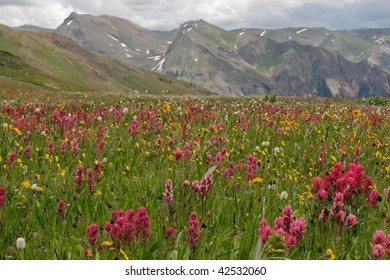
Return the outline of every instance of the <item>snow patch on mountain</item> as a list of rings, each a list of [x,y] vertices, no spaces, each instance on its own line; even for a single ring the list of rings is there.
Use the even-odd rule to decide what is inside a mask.
[[[106,34],[107,36],[112,39],[118,42],[120,41],[116,38],[107,33]]]
[[[304,28],[304,29],[298,31],[295,33],[299,34],[308,30],[308,28]]]
[[[156,66],[151,69],[151,71],[155,71],[162,72],[162,68],[164,61],[165,63],[165,58],[161,60]]]

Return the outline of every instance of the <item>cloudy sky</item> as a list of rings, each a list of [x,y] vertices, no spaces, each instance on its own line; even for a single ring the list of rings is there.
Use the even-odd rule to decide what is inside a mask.
[[[12,26],[17,26],[25,24],[34,24],[42,27],[55,28],[73,11],[95,15],[109,14],[127,19],[146,28],[157,30],[170,30],[175,28],[185,21],[203,19],[211,23],[226,29],[231,29],[243,27],[271,28],[280,27],[325,27],[330,29],[375,28],[390,27],[390,9],[389,0],[250,0],[108,0],[0,0],[0,23]]]

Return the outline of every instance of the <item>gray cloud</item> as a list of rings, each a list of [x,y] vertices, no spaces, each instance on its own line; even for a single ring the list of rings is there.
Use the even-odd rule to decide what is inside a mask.
[[[95,15],[107,14],[125,18],[146,28],[161,30],[170,30],[177,27],[184,21],[202,19],[226,29],[245,27],[271,28],[276,27],[305,26],[309,27],[320,26],[332,29],[341,29],[371,27],[390,27],[390,6],[387,0],[329,0],[325,1],[317,0],[240,0],[146,0],[113,0],[109,1],[99,0],[92,1],[86,0],[0,0],[0,22],[7,25],[14,26],[25,24],[33,24],[45,27],[56,28],[73,11]]]

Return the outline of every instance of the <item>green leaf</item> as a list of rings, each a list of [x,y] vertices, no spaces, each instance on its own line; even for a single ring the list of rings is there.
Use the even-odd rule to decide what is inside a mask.
[[[175,248],[178,248],[181,243],[183,242],[184,236],[184,230],[181,230],[183,231],[179,232],[175,241]]]
[[[169,256],[171,260],[177,260],[178,258],[178,251],[176,250],[172,250],[174,251],[170,252]]]
[[[206,173],[205,175],[206,177],[209,173],[210,174],[216,170],[217,166],[215,165],[211,167],[210,168]]]
[[[257,260],[261,259],[261,255],[263,247],[262,240],[259,238],[255,247],[253,247],[251,251],[249,256],[249,260]]]

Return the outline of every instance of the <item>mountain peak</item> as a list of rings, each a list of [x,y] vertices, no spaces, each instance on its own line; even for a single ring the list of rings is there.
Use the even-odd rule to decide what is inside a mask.
[[[88,50],[118,59],[132,65],[167,74],[203,87],[214,92],[236,95],[257,95],[272,91],[285,95],[328,95],[339,96],[388,95],[390,91],[390,75],[382,70],[387,69],[390,73],[390,37],[386,32],[378,30],[366,31],[333,31],[320,28],[299,27],[279,29],[268,29],[244,28],[228,31],[209,23],[202,19],[186,21],[175,30],[168,32],[150,31],[127,20],[107,15],[95,16],[72,13],[56,31],[71,38]],[[368,60],[381,67],[372,67],[365,63],[355,63]]]

